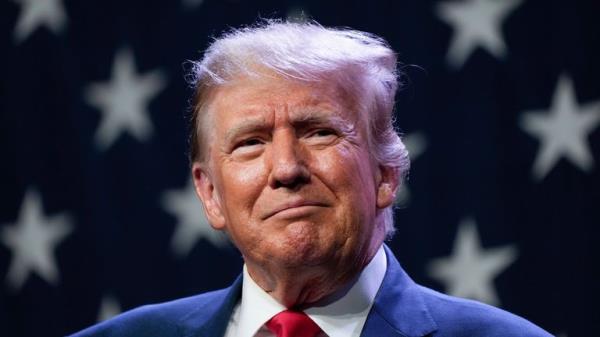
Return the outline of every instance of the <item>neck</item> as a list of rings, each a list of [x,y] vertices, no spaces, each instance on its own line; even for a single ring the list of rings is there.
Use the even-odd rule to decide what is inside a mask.
[[[249,274],[256,283],[272,297],[287,308],[304,309],[317,302],[321,301],[355,281],[359,274],[375,255],[379,246],[371,247],[366,254],[360,254],[363,258],[358,258],[353,261],[345,261],[336,265],[289,267],[259,265],[246,261]]]

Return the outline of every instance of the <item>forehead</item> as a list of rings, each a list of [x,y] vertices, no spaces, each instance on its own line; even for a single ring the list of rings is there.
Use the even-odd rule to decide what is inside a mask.
[[[332,114],[345,119],[355,119],[356,106],[351,96],[334,83],[310,83],[279,78],[265,77],[267,78],[242,78],[216,89],[212,96],[209,112],[213,115],[213,122],[243,122],[238,119],[251,118],[275,118],[285,116],[295,120],[316,117],[323,118]]]

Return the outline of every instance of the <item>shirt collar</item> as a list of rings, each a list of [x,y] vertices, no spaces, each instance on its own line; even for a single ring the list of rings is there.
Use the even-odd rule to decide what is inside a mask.
[[[330,337],[340,337],[359,336],[372,306],[378,290],[383,280],[387,266],[387,259],[382,245],[367,266],[363,269],[350,289],[338,299],[325,305],[308,308],[304,312]],[[251,337],[272,317],[287,308],[274,299],[254,282],[244,265],[243,276],[242,297],[240,307],[240,312],[238,330],[238,337]]]
[[[243,266],[243,277],[242,294],[239,317],[238,332],[237,336],[242,337],[251,337],[269,320],[278,313],[287,309],[272,297],[261,288],[255,282],[250,276],[247,270],[247,265]]]

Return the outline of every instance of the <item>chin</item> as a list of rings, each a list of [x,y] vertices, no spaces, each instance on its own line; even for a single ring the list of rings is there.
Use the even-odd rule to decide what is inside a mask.
[[[323,265],[331,261],[336,251],[335,246],[333,242],[324,240],[324,238],[318,231],[313,224],[298,222],[287,226],[282,238],[273,245],[274,250],[272,255],[280,264],[290,268],[294,268]]]

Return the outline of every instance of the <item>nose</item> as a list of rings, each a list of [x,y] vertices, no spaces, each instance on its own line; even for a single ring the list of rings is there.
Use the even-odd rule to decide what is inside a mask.
[[[280,188],[286,188],[294,190],[307,183],[310,179],[310,172],[307,167],[304,159],[303,152],[297,139],[293,131],[284,130],[273,135],[271,156],[272,166],[269,181],[270,186],[275,189]]]

